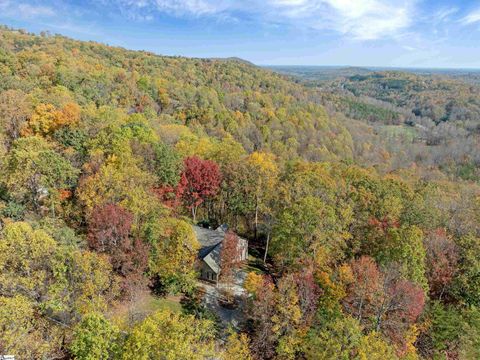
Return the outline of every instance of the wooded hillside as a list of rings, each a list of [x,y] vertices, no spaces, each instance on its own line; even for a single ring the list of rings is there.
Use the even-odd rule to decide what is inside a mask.
[[[0,30],[0,185],[0,353],[16,354],[23,359],[403,359],[472,359],[480,357],[480,189],[474,177],[452,175],[437,164],[411,160],[404,148],[425,149],[425,143],[392,140],[349,111],[358,98],[298,84],[285,77],[235,59],[217,60],[164,57],[44,34],[40,36],[4,28]],[[200,245],[191,224],[213,227],[229,224],[228,241],[235,239],[235,233],[249,240],[251,259],[246,265],[244,321],[235,330],[222,329],[216,316],[202,304],[195,265]],[[358,113],[394,119],[403,97],[393,91],[388,93],[392,108],[361,100]],[[369,98],[377,89],[373,83],[362,90]],[[332,105],[338,96],[340,107]],[[181,302],[168,302],[181,296]]]

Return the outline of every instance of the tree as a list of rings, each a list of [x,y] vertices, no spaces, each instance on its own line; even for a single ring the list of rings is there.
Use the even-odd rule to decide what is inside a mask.
[[[302,314],[299,301],[296,284],[290,277],[283,277],[278,284],[278,292],[276,298],[274,314],[272,318],[273,327],[273,331],[277,339],[276,353],[279,358],[286,359],[296,359],[300,351],[300,347],[302,342],[303,333],[301,328],[302,322]]]
[[[92,360],[103,359],[101,360],[115,359],[119,351],[119,339],[120,335],[119,330],[100,314],[94,313],[86,315],[74,329],[73,338],[72,342],[69,347],[72,354],[77,360]]]
[[[437,229],[430,233],[425,240],[426,254],[426,275],[428,280],[430,291],[430,297],[441,300],[445,293],[448,287],[452,281],[458,270],[458,248],[451,238],[447,235],[444,229]]]
[[[428,283],[425,274],[426,270],[425,266],[426,252],[423,243],[423,234],[422,230],[415,226],[402,226],[398,228],[389,228],[384,249],[382,252],[387,255],[385,257],[378,253],[377,257],[381,263],[396,262],[401,265],[401,272],[407,279],[421,286],[427,293],[428,289]]]
[[[393,264],[383,272],[379,270],[374,260],[368,257],[363,257],[350,263],[353,275],[353,280],[347,291],[347,296],[344,300],[344,307],[347,312],[358,319],[368,330],[380,331],[390,338],[398,347],[400,351],[405,351],[406,341],[406,334],[422,312],[425,302],[425,296],[423,290],[418,286],[403,278],[399,267]]]
[[[220,254],[220,259],[221,275],[224,280],[231,281],[235,271],[241,266],[240,258],[241,254],[240,253],[241,251],[238,237],[232,230],[228,230],[224,238]]]
[[[56,297],[51,300],[57,301],[56,305],[59,312],[56,316],[63,323],[68,324],[72,324],[81,319],[82,315],[92,312],[103,312],[107,311],[110,305],[118,298],[119,292],[119,280],[114,272],[108,256],[94,252],[61,248],[60,253],[57,257],[61,260],[54,271],[58,274],[54,288]]]
[[[236,333],[232,330],[230,330],[229,336],[228,336],[224,351],[222,354],[222,360],[235,360],[239,359],[246,360],[253,360],[252,356],[249,349],[249,339],[247,335],[243,333],[239,334]]]
[[[140,287],[146,283],[143,276],[148,264],[149,247],[140,239],[131,237],[131,231],[133,220],[133,215],[122,207],[115,204],[106,204],[104,205],[95,207],[89,220],[87,240],[90,248],[98,252],[108,254],[114,270],[120,275],[124,277],[122,286],[123,290],[126,295],[135,290],[135,285]]]
[[[302,306],[312,306],[307,303],[306,290],[300,284],[301,276],[288,275],[279,279],[277,288],[266,275],[261,279],[256,276],[249,276],[247,284],[249,291],[253,296],[248,307],[247,314],[254,328],[251,345],[253,354],[259,358],[271,358],[275,355],[280,358],[293,359],[301,353],[301,345],[308,327],[312,309],[308,308],[303,313]]]
[[[274,285],[268,277],[264,276],[263,281],[258,283],[258,287],[254,290],[254,296],[248,308],[248,316],[253,326],[254,331],[251,340],[251,346],[253,355],[257,358],[263,358],[267,359],[272,358],[275,354],[275,350],[277,338],[273,329],[273,317],[275,313],[274,307],[276,302],[275,289]]]
[[[208,160],[203,160],[195,156],[184,159],[184,166],[185,168],[181,176],[180,182],[178,185],[178,192],[181,196],[187,208],[191,210],[194,222],[196,222],[197,208],[207,199],[217,194],[221,181],[221,174],[218,165],[212,161]]]
[[[150,191],[153,181],[152,175],[139,168],[136,162],[133,158],[129,157],[122,159],[112,156],[107,159],[104,163],[95,168],[94,164],[90,164],[94,173],[81,179],[77,190],[78,198],[84,206],[87,218],[96,206],[110,203],[117,204],[131,212],[134,216],[134,223],[138,223],[140,216],[146,216],[156,205],[155,198]]]
[[[348,237],[348,233],[344,230],[344,225],[332,207],[327,205],[319,198],[308,196],[285,208],[280,214],[273,231],[271,247],[276,262],[283,267],[289,268],[298,266],[301,261],[308,259],[315,261],[320,266],[325,266],[342,258],[344,249],[346,245],[345,241]]]
[[[308,335],[304,347],[304,351],[306,359],[325,360],[333,359],[346,360],[369,360],[398,359],[393,348],[375,332],[371,332],[365,335],[362,332],[362,328],[357,320],[347,315],[348,316],[335,318],[330,320],[316,328],[312,329]]]
[[[159,143],[154,146],[154,166],[153,166],[159,185],[174,188],[178,183],[180,179],[182,168],[182,162],[180,157],[178,153],[173,149],[167,145],[162,143]]]
[[[458,271],[454,279],[453,288],[453,292],[459,300],[475,306],[480,306],[480,278],[478,275],[480,272],[480,239],[473,235],[468,235],[460,237],[456,242],[459,248],[459,252]]]
[[[361,322],[372,315],[374,311],[371,306],[377,306],[376,302],[380,300],[382,289],[381,285],[382,280],[382,276],[375,262],[372,258],[363,255],[361,258],[351,263],[351,270],[354,276],[352,284],[349,290],[349,294],[345,301],[346,310],[355,318]]]
[[[113,254],[117,248],[121,248],[125,242],[128,242],[133,221],[133,215],[122,207],[115,204],[106,204],[95,207],[89,220],[87,237],[90,248],[94,249],[95,251]]]
[[[52,297],[48,295],[53,281],[52,271],[57,253],[57,246],[55,241],[43,230],[33,230],[29,224],[22,222],[8,224],[4,229],[0,241],[0,281],[1,295],[6,296],[13,296],[19,293],[23,294],[32,299],[51,299]]]
[[[59,190],[72,188],[76,181],[78,172],[68,161],[54,151],[52,144],[39,137],[28,137],[16,140],[13,144],[11,150],[5,159],[4,168],[4,178],[5,184],[12,196],[20,202],[24,202],[32,206],[35,211],[39,209],[41,202],[47,200],[47,204],[59,202]]]
[[[16,90],[7,90],[0,93],[0,124],[2,131],[7,136],[6,143],[6,147],[9,148],[14,141],[20,137],[20,131],[30,112],[28,99],[27,101],[26,96],[22,91]]]
[[[307,327],[311,324],[317,310],[317,306],[322,292],[314,276],[313,268],[310,266],[306,266],[300,271],[289,275],[296,286],[299,304],[302,314],[302,324]]]
[[[164,359],[169,360],[184,359],[201,360],[206,358],[215,356],[214,330],[213,323],[207,320],[199,320],[190,315],[182,315],[166,310],[161,310],[148,317],[142,322],[133,328],[126,341],[122,358],[126,360],[133,359],[143,360],[154,359]]]
[[[170,291],[175,293],[181,291],[185,292],[191,288],[196,276],[194,269],[194,264],[197,257],[200,246],[191,225],[182,220],[171,218],[164,218],[162,219],[156,219],[146,224],[143,231],[145,240],[151,245],[152,250],[149,262],[148,271],[151,276],[155,278],[162,291]]]
[[[36,135],[46,136],[52,134],[57,130],[62,127],[76,124],[80,118],[80,107],[74,103],[67,103],[60,109],[56,109],[54,105],[50,104],[40,104],[35,107],[35,110],[28,120],[26,124],[21,131],[23,136]]]
[[[278,168],[274,160],[273,154],[257,152],[253,152],[246,160],[247,166],[247,172],[254,178],[248,184],[247,193],[250,193],[254,200],[254,211],[255,239],[257,239],[259,216],[260,212],[268,212],[268,199],[272,194],[277,180],[278,172]]]
[[[61,331],[55,324],[47,321],[43,318],[36,316],[36,310],[35,303],[31,300],[21,294],[10,297],[0,296],[0,350],[2,354],[19,354],[26,359],[34,359],[45,358],[62,354],[59,350],[61,343]]]
[[[4,298],[7,311],[9,305],[18,306],[25,315],[17,320],[24,325],[18,324],[20,330],[25,325],[28,330],[20,346],[26,346],[25,354],[33,353],[32,358],[50,357],[61,352],[61,343],[67,329],[78,321],[83,314],[92,311],[105,311],[115,296],[116,282],[107,259],[92,253],[60,246],[43,229],[33,229],[28,223],[20,222],[6,225],[0,237],[0,297]]]

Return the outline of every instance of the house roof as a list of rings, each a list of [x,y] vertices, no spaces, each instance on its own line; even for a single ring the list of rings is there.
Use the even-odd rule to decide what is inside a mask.
[[[220,271],[220,255],[222,247],[223,239],[224,241],[226,230],[229,228],[225,225],[222,225],[215,230],[204,228],[197,226],[193,226],[195,232],[198,240],[201,246],[198,257],[202,260],[206,262],[209,267],[218,274]],[[241,240],[246,241],[246,240],[239,238]]]

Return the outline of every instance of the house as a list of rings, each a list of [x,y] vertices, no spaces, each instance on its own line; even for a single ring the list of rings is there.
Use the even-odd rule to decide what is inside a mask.
[[[194,227],[195,232],[200,245],[201,245],[198,256],[197,270],[199,271],[200,279],[210,281],[217,283],[221,272],[221,255],[222,245],[228,228],[225,224],[214,230],[195,226]],[[248,257],[248,241],[242,238],[238,237],[238,251],[239,261],[246,261]]]

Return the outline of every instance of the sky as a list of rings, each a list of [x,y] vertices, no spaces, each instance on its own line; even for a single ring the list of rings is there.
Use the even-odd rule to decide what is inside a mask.
[[[15,28],[21,28],[33,32],[47,31],[83,40],[92,40],[136,50],[145,50],[164,55],[178,55],[192,57],[239,57],[259,65],[320,65],[447,68],[480,68],[480,1],[408,0],[150,0],[0,0],[0,23]]]

